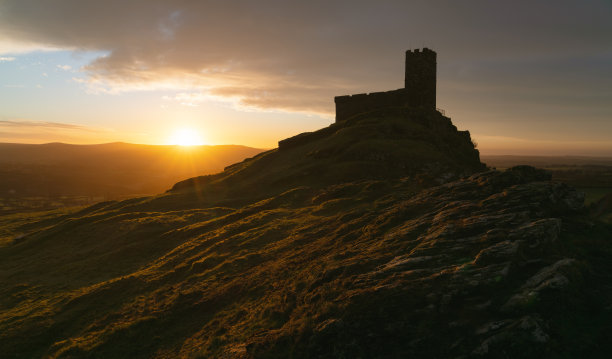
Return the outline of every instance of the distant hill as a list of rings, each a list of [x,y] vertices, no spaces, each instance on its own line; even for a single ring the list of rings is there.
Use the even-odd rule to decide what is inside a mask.
[[[482,156],[482,160],[489,166],[495,168],[504,169],[519,165],[529,165],[548,170],[552,175],[553,180],[566,183],[575,187],[586,194],[586,203],[589,204],[597,202],[607,196],[612,195],[612,157],[565,156],[531,156],[500,155],[496,156]]]
[[[0,143],[0,198],[16,198],[42,196],[49,197],[72,196],[102,196],[107,199],[119,198],[132,195],[148,195],[163,192],[171,187],[173,183],[188,177],[219,172],[228,165],[260,153],[261,149],[233,145],[188,147],[143,145],[123,143],[114,143],[95,145],[73,145],[58,143],[53,143],[38,145]]]
[[[0,242],[0,357],[12,358],[560,358],[606,357],[612,350],[609,338],[612,320],[612,227],[588,216],[581,193],[567,185],[551,181],[550,172],[523,165],[503,171],[489,170],[482,164],[467,132],[459,131],[440,113],[399,110],[374,111],[280,143],[281,147],[230,166],[220,173],[183,180],[164,193],[155,196],[105,202],[70,213],[45,213],[37,223],[30,217],[11,216]],[[597,213],[607,217],[607,205]]]
[[[544,168],[563,168],[581,166],[612,166],[612,157],[575,156],[532,156],[510,155],[482,155],[481,157],[483,162],[492,167],[507,168],[519,165],[529,165]]]

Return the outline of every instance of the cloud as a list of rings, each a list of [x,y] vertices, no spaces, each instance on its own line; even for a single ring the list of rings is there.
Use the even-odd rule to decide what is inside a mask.
[[[41,43],[35,43],[27,40],[15,38],[6,37],[12,35],[8,32],[4,32],[0,34],[0,55],[11,55],[23,54],[32,52],[36,51],[45,52],[58,51],[62,49],[56,47],[52,47],[47,44]],[[4,16],[2,13],[3,4],[0,3],[0,17]],[[71,49],[70,47],[66,47],[63,49]],[[0,27],[2,27],[1,23]],[[11,57],[13,56],[6,56]]]
[[[57,122],[35,121],[24,119],[8,119],[6,120],[0,120],[0,142],[39,143],[45,143],[52,139],[56,141],[71,143],[99,143],[112,141],[116,137],[116,133],[109,129],[66,123]]]
[[[114,93],[124,91],[166,89],[231,99],[243,105],[260,108],[323,113],[333,113],[333,96],[345,94],[398,88],[403,86],[403,53],[406,49],[428,46],[440,51],[441,87],[445,86],[444,81],[485,82],[490,85],[496,80],[487,69],[501,71],[517,82],[530,81],[545,91],[551,75],[519,68],[506,71],[508,63],[530,60],[539,61],[542,66],[554,64],[557,59],[576,61],[579,69],[582,57],[596,58],[607,64],[611,58],[612,4],[602,0],[588,0],[588,5],[567,0],[556,1],[554,7],[546,2],[518,1],[504,3],[478,0],[468,2],[444,1],[335,1],[237,0],[230,2],[179,1],[161,0],[103,1],[57,0],[50,3],[31,0],[5,0],[0,3],[0,33],[13,44],[41,44],[47,48],[106,51],[109,55],[98,58],[85,67],[86,75],[83,79],[91,91]],[[571,82],[580,91],[589,91],[588,77]],[[186,104],[197,105],[197,101],[182,101]]]
[[[101,130],[86,126],[65,123],[53,122],[35,121],[20,119],[16,119],[12,120],[0,120],[0,128],[4,128],[5,130],[14,129],[21,129],[25,130],[32,129],[38,129],[45,128],[50,129],[77,130],[82,131],[97,132],[101,131]]]
[[[163,96],[162,99],[166,101],[175,101],[184,106],[193,107],[197,107],[200,103],[204,101],[209,97],[202,93],[178,93],[173,97],[167,96]]]
[[[60,70],[68,71],[72,69],[73,68],[69,65],[57,65],[57,68],[62,69]]]
[[[0,62],[10,62],[15,60],[17,58],[13,57],[0,57]]]

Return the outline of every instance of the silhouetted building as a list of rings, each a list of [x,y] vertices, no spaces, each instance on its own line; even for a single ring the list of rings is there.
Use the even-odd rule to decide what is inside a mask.
[[[401,89],[383,92],[378,92],[366,94],[360,94],[341,96],[335,97],[336,111],[336,122],[343,121],[355,115],[377,109],[389,107],[408,107],[429,109],[436,110],[436,52],[424,47],[421,52],[419,49],[406,51],[405,72],[405,87]]]

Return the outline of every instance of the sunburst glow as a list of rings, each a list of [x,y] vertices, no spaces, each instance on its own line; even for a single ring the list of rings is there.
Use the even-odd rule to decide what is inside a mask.
[[[189,128],[182,128],[175,131],[170,138],[169,143],[173,145],[188,146],[195,146],[204,144],[202,139],[199,133],[193,129]]]

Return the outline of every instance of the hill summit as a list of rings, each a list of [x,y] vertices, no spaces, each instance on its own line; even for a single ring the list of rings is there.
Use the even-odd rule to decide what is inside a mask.
[[[449,118],[436,111],[406,108],[385,108],[358,115],[348,120],[336,123],[315,132],[305,133],[280,141],[278,148],[226,168],[222,173],[194,178],[177,183],[169,194],[193,191],[199,191],[200,197],[214,201],[254,197],[263,198],[272,194],[300,186],[322,187],[342,183],[369,180],[386,180],[403,178],[423,187],[439,184],[483,170],[487,167],[480,162],[478,152],[474,147],[468,131],[458,131]]]
[[[336,123],[314,132],[305,133],[280,141],[278,149],[268,152],[239,164],[227,167],[222,174],[193,178],[176,184],[171,191],[193,189],[202,192],[199,197],[215,201],[228,196],[227,189],[231,189],[231,198],[252,196],[254,187],[261,196],[270,195],[269,189],[276,191],[304,185],[317,187],[370,179],[389,179],[404,178],[420,185],[440,184],[453,179],[485,169],[468,131],[460,131],[436,107],[436,53],[429,49],[406,51],[404,88],[390,91],[336,97]]]

